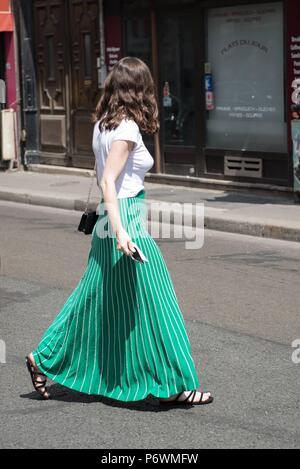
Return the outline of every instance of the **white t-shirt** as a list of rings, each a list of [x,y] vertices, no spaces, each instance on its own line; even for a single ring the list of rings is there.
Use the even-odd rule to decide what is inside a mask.
[[[119,126],[115,130],[100,132],[99,126],[99,122],[96,122],[93,134],[93,149],[96,160],[96,165],[97,183],[101,191],[100,183],[102,178],[106,160],[110,151],[112,143],[117,140],[125,140],[134,142],[134,146],[128,157],[124,168],[120,175],[116,181],[116,189],[118,198],[132,197],[138,194],[144,187],[144,180],[145,174],[153,167],[154,160],[145,146],[138,126],[133,120],[123,119]]]

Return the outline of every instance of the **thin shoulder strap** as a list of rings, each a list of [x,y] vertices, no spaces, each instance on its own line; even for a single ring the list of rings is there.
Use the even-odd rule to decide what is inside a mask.
[[[87,213],[90,202],[91,195],[94,181],[96,173],[96,162],[95,160],[94,170],[93,168],[93,173],[90,185],[87,201],[85,209],[85,213]]]

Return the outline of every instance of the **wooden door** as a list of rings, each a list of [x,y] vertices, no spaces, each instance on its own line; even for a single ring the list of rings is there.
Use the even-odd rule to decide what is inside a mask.
[[[91,114],[100,95],[98,87],[97,66],[97,58],[99,54],[99,19],[98,0],[35,0],[35,44],[38,81],[38,85],[40,124],[40,139],[41,163],[80,167],[93,167],[93,158],[91,144],[93,126],[91,122]]]

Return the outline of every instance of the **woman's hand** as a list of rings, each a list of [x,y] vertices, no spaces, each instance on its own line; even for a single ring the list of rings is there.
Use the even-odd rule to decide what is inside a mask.
[[[135,250],[130,237],[126,231],[122,228],[116,232],[117,248],[120,252],[121,251],[128,256],[132,254]]]

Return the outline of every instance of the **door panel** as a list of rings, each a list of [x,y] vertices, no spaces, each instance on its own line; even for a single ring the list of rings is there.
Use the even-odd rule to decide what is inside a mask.
[[[92,163],[91,144],[93,127],[91,123],[91,115],[100,96],[98,86],[97,59],[100,55],[99,26],[99,19],[98,0],[72,0],[70,3],[70,21],[71,61],[72,75],[71,98],[72,131],[72,142],[73,164],[79,167],[90,167]]]

